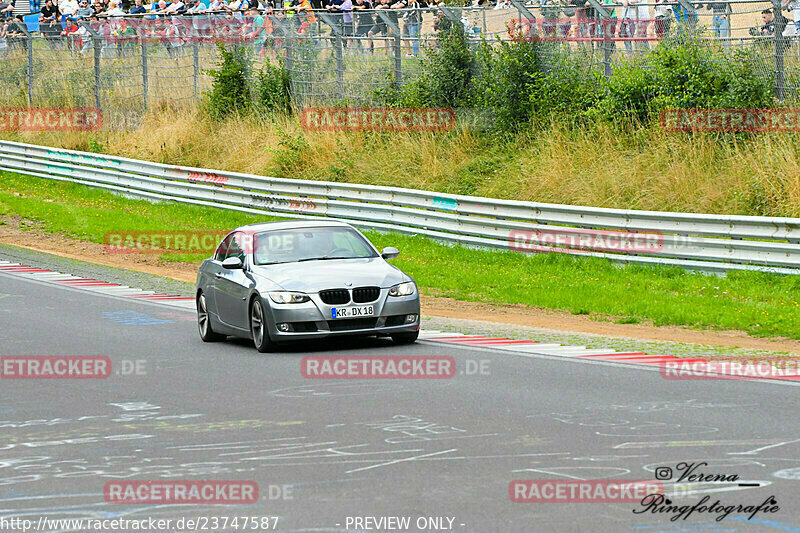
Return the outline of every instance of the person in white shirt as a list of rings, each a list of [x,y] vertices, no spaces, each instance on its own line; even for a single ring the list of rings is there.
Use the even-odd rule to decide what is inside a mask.
[[[621,28],[620,35],[626,37],[634,37],[638,39],[643,39],[647,37],[648,30],[648,26],[650,19],[649,7],[645,5],[639,5],[639,0],[621,0],[624,7],[623,14],[623,25],[625,25],[625,35],[623,35],[623,28]],[[645,41],[636,41],[637,43],[641,42],[643,44],[634,46],[637,49],[649,49],[649,44]],[[628,52],[632,51],[631,40],[625,40],[625,47]]]
[[[124,16],[125,14],[123,10],[119,6],[118,2],[115,0],[110,0],[106,14],[111,17]]]
[[[78,4],[77,0],[61,0],[58,2],[58,6],[62,15],[61,19],[62,27],[66,28],[65,22],[68,17],[72,17],[78,9]]]
[[[800,35],[800,0],[782,0],[781,4],[784,9],[788,9],[792,12],[792,16],[794,23],[794,31],[788,34],[789,36],[796,35]],[[788,32],[784,32],[785,36]]]

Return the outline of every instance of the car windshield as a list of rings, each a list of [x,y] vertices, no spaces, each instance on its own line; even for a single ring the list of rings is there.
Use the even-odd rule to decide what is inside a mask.
[[[255,264],[260,265],[320,260],[376,257],[377,255],[372,247],[357,231],[347,227],[312,227],[283,230],[279,230],[261,233],[255,236],[254,259]]]

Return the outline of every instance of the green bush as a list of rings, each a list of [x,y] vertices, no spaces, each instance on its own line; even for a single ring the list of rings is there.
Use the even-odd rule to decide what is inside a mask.
[[[571,123],[578,122],[597,106],[604,90],[605,79],[597,72],[592,69],[581,68],[574,60],[557,52],[551,52],[551,64],[549,72],[541,82],[530,92],[529,97],[535,116],[546,123],[552,120]]]
[[[648,55],[645,63],[627,63],[617,67],[611,77],[605,84],[605,91],[594,115],[616,122],[632,119],[641,123],[656,119],[656,114],[664,109],[685,108],[764,108],[773,106],[772,77],[756,70],[752,49],[739,49],[731,53],[722,50],[717,46],[682,36],[677,39],[665,39]]]
[[[289,72],[282,61],[276,66],[272,65],[268,63],[260,70],[257,81],[256,93],[259,109],[268,113],[279,112],[290,113],[292,104],[291,89],[291,77]]]
[[[479,67],[478,58],[470,48],[468,39],[461,25],[449,25],[444,29],[440,30],[436,46],[428,47],[427,56],[423,63],[422,73],[412,81],[404,85],[400,90],[396,104],[405,107],[419,107],[423,106],[440,107],[471,107],[474,103],[474,81]]]
[[[234,113],[244,114],[250,110],[251,100],[249,87],[246,74],[248,65],[243,50],[237,47],[228,50],[222,43],[218,43],[220,58],[218,65],[219,69],[205,71],[213,80],[211,90],[205,94],[205,111],[215,120],[220,120]]]
[[[520,39],[509,42],[499,41],[495,46],[484,40],[478,55],[482,68],[480,77],[476,84],[477,88],[476,92],[479,105],[493,109],[496,121],[496,127],[500,130],[515,130],[532,120],[533,106],[529,95],[538,91],[538,86],[544,78],[539,51],[539,43]]]

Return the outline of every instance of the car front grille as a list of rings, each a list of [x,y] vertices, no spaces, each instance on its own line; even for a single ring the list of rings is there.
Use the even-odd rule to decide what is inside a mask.
[[[325,303],[329,305],[336,305],[350,303],[350,295],[348,289],[331,289],[329,290],[324,290],[319,292],[320,299]]]
[[[327,321],[330,330],[333,331],[354,330],[361,329],[370,329],[375,327],[377,319],[375,318],[358,318],[354,319],[349,319],[331,320]]]
[[[294,332],[314,332],[318,330],[315,322],[311,321],[307,321],[303,322],[294,322],[290,323]]]
[[[353,302],[358,303],[364,303],[376,301],[380,295],[380,287],[359,287],[354,289],[353,290]]]

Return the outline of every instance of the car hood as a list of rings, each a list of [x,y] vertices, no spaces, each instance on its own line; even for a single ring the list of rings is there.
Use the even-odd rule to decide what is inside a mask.
[[[379,257],[366,258],[317,261],[255,266],[252,271],[256,276],[266,278],[286,290],[314,293],[324,289],[367,286],[377,286],[384,288],[409,280],[408,276]]]

